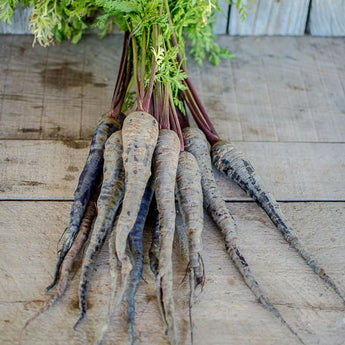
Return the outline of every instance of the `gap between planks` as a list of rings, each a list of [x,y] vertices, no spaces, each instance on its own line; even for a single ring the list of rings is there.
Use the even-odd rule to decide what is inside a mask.
[[[57,198],[49,197],[0,197],[0,201],[30,201],[34,202],[38,201],[55,202],[71,202],[75,199],[71,197],[55,197]],[[337,199],[323,198],[319,199],[303,198],[299,199],[291,198],[287,198],[285,199],[275,199],[279,203],[295,203],[306,202],[304,203],[312,202],[321,203],[326,202],[330,202],[334,203],[335,202],[340,203],[345,202],[345,199]],[[250,198],[223,198],[224,202],[235,203],[240,203],[257,202]]]
[[[248,139],[250,140],[231,140],[231,143],[235,144],[242,143],[258,143],[262,144],[267,143],[292,144],[345,144],[345,141],[319,141],[311,140],[307,141],[289,140],[254,140]],[[79,138],[50,138],[39,139],[41,138],[5,138],[7,137],[0,138],[0,142],[7,141],[21,141],[25,142],[26,141],[31,142],[35,141],[46,142],[63,142],[67,141],[74,142],[84,142],[88,141],[91,142],[92,136],[89,137]]]

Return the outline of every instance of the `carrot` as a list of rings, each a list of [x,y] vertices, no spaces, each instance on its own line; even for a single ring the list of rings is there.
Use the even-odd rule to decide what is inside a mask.
[[[183,260],[187,265],[188,267],[189,263],[189,246],[187,234],[182,216],[179,204],[177,200],[175,202],[176,213],[175,224],[175,229],[177,244],[179,248],[180,254],[181,255]],[[177,190],[176,192],[175,191],[176,195],[178,194]]]
[[[154,155],[154,172],[155,194],[159,216],[159,243],[160,247],[158,265],[157,286],[158,298],[166,328],[166,333],[170,336],[172,344],[176,344],[176,334],[174,318],[174,311],[172,269],[172,250],[175,226],[175,218],[176,214],[175,207],[175,186],[176,174],[180,149],[180,141],[177,135],[174,131],[167,129],[161,129]]]
[[[202,241],[201,236],[203,228],[203,197],[201,183],[201,175],[198,164],[195,158],[191,153],[185,151],[180,153],[176,179],[179,208],[181,212],[184,225],[184,233],[187,233],[189,261],[189,279],[190,283],[189,308],[190,333],[191,337],[191,343],[193,343],[193,325],[192,308],[194,297],[194,291],[198,285],[204,286],[205,278],[204,267],[202,257]]]
[[[116,256],[115,260],[121,264],[121,287],[107,323],[103,328],[101,334],[96,343],[99,344],[102,340],[104,335],[107,330],[110,323],[113,319],[127,289],[129,282],[129,275],[132,268],[129,257],[126,253],[127,238],[136,221],[144,193],[151,174],[151,163],[158,136],[158,124],[155,118],[143,111],[136,111],[129,114],[124,121],[122,130],[123,152],[123,161],[125,173],[125,192],[122,204],[122,208],[114,227],[112,237],[115,241],[115,252]],[[115,268],[116,263],[112,264]]]
[[[151,163],[158,136],[158,123],[151,115],[143,111],[137,111],[129,114],[124,121],[122,130],[123,150],[123,161],[125,172],[125,193],[122,205],[122,209],[117,222],[115,230],[116,234],[116,252],[119,260],[122,266],[122,274],[125,275],[129,273],[131,266],[129,259],[125,252],[128,235],[132,228],[136,220],[144,192],[149,178],[151,174]]]
[[[200,167],[202,188],[204,197],[204,206],[224,236],[224,240],[227,252],[249,288],[267,310],[268,310],[277,318],[303,343],[299,336],[283,318],[277,309],[271,303],[267,297],[263,293],[252,273],[247,262],[239,250],[236,243],[236,235],[233,229],[235,225],[233,218],[229,213],[225,203],[218,190],[216,184],[213,174],[210,155],[209,146],[206,138],[202,131],[196,128],[187,127],[183,129],[183,135],[185,143],[185,149],[194,155]]]
[[[150,205],[153,195],[153,185],[149,180],[149,182],[144,193],[137,219],[128,237],[130,251],[132,255],[132,265],[133,267],[130,273],[130,277],[127,294],[127,314],[128,330],[130,338],[130,343],[134,345],[134,331],[135,309],[135,303],[134,299],[140,280],[142,274],[144,261],[143,242],[143,232]]]
[[[25,331],[29,324],[43,313],[49,309],[64,293],[67,287],[70,273],[75,260],[80,251],[83,247],[88,237],[92,224],[97,212],[96,203],[92,200],[90,200],[82,220],[80,224],[80,229],[70,249],[66,255],[62,264],[61,269],[61,275],[54,294],[52,295],[42,308],[35,313],[29,320],[27,320],[21,331],[20,336],[19,344],[23,343],[22,342],[22,337]]]
[[[150,268],[152,272],[156,277],[158,273],[159,251],[159,218],[156,201],[153,197],[151,210],[153,214],[152,217],[154,218],[152,227],[151,231],[152,237],[152,239],[149,251],[149,256]]]
[[[191,153],[185,151],[180,153],[177,171],[176,181],[177,185],[177,194],[179,203],[179,207],[181,211],[184,224],[188,236],[189,256],[189,264],[193,272],[195,287],[201,284],[202,286],[205,280],[202,259],[202,241],[201,236],[203,228],[203,197],[201,183],[201,176],[198,164],[195,158]]]
[[[265,188],[260,177],[256,174],[255,170],[244,154],[236,149],[231,143],[221,140],[214,144],[211,151],[213,162],[217,169],[230,179],[234,181],[250,196],[258,203],[267,214],[273,223],[281,232],[288,243],[293,246],[310,267],[331,287],[332,287],[339,297],[345,302],[345,298],[343,294],[330,277],[326,274],[324,270],[308,252],[300,242],[297,236],[288,223],[279,206],[273,196]]]
[[[115,290],[116,286],[114,286],[112,296],[109,305],[111,309],[108,320],[104,327],[103,327],[100,335],[95,344],[101,344],[104,336],[105,335],[112,320],[115,316],[119,305],[122,300],[125,291],[127,288],[127,313],[128,331],[130,339],[130,343],[133,344],[135,339],[134,332],[135,308],[134,298],[138,287],[143,269],[144,258],[143,249],[143,231],[149,208],[153,194],[153,185],[152,181],[149,181],[146,187],[140,207],[136,221],[128,236],[129,249],[131,253],[131,259],[133,266],[130,272],[129,281],[122,282],[122,286],[113,307],[111,307],[111,303],[115,295]],[[111,255],[113,255],[115,260],[112,264],[112,273],[118,269],[117,261],[114,244],[116,240],[116,235],[114,230],[110,236],[109,243]],[[128,290],[127,287],[127,282],[128,284]]]
[[[93,191],[100,182],[103,162],[103,156],[104,146],[107,139],[111,134],[120,128],[120,122],[112,117],[105,115],[98,124],[94,132],[87,160],[79,179],[77,187],[74,194],[74,201],[71,208],[69,224],[65,233],[63,243],[59,252],[52,283],[45,289],[48,291],[56,284],[58,277],[61,265],[78,232],[80,223],[86,209],[88,202]]]
[[[117,131],[110,136],[106,142],[105,146],[104,155],[103,182],[98,200],[98,204],[99,212],[95,222],[94,228],[92,232],[90,241],[83,259],[82,270],[79,291],[79,296],[80,316],[74,327],[75,329],[85,315],[87,308],[87,302],[86,298],[88,286],[93,269],[96,257],[104,243],[107,235],[113,223],[114,218],[124,194],[124,172],[122,158],[123,147],[122,146],[122,135],[121,131]]]

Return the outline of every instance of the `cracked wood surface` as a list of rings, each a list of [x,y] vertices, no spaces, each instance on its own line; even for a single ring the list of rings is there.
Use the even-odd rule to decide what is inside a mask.
[[[0,344],[15,344],[21,326],[47,299],[44,289],[50,282],[55,264],[57,242],[68,221],[71,200],[78,176],[85,160],[92,131],[100,115],[108,109],[120,56],[121,37],[116,35],[102,40],[89,36],[76,47],[67,43],[46,49],[31,46],[32,38],[27,36],[0,36],[0,59]],[[298,38],[285,37],[243,38],[220,37],[219,42],[236,53],[236,60],[224,62],[217,68],[205,64],[202,70],[190,61],[189,70],[193,81],[217,129],[223,138],[234,140],[237,147],[247,154],[268,187],[278,199],[289,200],[280,205],[302,241],[344,292],[345,200],[344,194],[345,72],[343,61],[345,50],[344,39]],[[345,337],[344,307],[338,297],[309,268],[273,227],[266,215],[235,186],[216,175],[224,196],[229,200],[239,200],[228,203],[238,224],[239,245],[263,290],[307,345],[322,344],[343,344]],[[206,216],[203,237],[207,284],[194,307],[195,343],[203,345],[214,344],[299,344],[290,332],[257,302],[230,261],[218,231]],[[70,286],[60,302],[34,322],[25,333],[24,344],[92,344],[106,316],[110,289],[108,251],[105,247],[98,260],[89,296],[90,310],[87,318],[77,334],[73,332],[72,327],[78,315],[77,295],[80,261],[76,264]],[[140,344],[167,344],[159,316],[154,282],[146,263],[137,298],[137,335]],[[180,285],[185,273],[185,263],[175,254],[175,290],[181,343],[189,344],[187,325],[186,284]],[[106,343],[127,344],[123,311],[107,336]]]

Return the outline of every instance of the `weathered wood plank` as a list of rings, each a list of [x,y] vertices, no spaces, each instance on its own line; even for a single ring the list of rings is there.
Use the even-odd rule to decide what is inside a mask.
[[[345,46],[342,39],[274,37],[255,37],[238,38],[220,37],[219,42],[221,46],[229,47],[236,55],[235,60],[223,62],[218,68],[205,64],[202,70],[191,64],[189,70],[196,85],[200,97],[204,103],[219,134],[223,137],[229,137],[233,140],[258,141],[318,141],[343,142],[345,129],[344,105],[345,93],[342,83],[345,78],[345,70],[341,54],[345,54]]]
[[[219,7],[221,10],[221,12],[217,13],[215,26],[214,27],[213,32],[216,34],[227,34],[228,17],[229,3],[221,0],[219,2]]]
[[[0,85],[2,92],[0,96],[0,116],[1,136],[9,138],[90,138],[100,114],[108,110],[111,100],[116,72],[121,54],[119,50],[122,45],[122,35],[116,35],[100,40],[94,36],[85,37],[77,46],[66,42],[60,45],[47,48],[36,46],[32,48],[32,36],[0,36],[6,46],[11,49],[6,49],[7,53],[0,57],[1,63],[0,68],[4,78],[1,78]]]
[[[246,154],[265,182],[269,190],[279,199],[307,200],[314,199],[344,200],[345,152],[345,144],[295,143],[288,143],[237,142],[236,146]],[[59,198],[57,199],[72,198],[80,174],[88,153],[89,141],[57,141],[29,140],[23,141],[11,140],[9,141],[0,141],[0,198]],[[231,182],[228,182],[218,173],[217,178],[224,197],[228,199],[240,199],[247,198],[242,190]]]
[[[308,267],[295,251],[290,248],[255,204],[251,203],[235,203],[230,205],[238,225],[239,245],[264,291],[306,344],[340,344],[345,336],[343,324],[344,309],[339,298]],[[47,297],[44,293],[45,286],[50,283],[55,263],[56,244],[66,224],[69,213],[70,202],[0,202],[0,263],[0,318],[2,326],[0,341],[3,345],[12,344],[17,339],[20,328],[28,317],[41,306]],[[195,343],[203,345],[214,344],[300,344],[293,336],[268,312],[257,302],[226,254],[221,236],[206,216],[203,236],[204,246],[204,258],[207,277],[206,287],[193,308]],[[105,247],[98,259],[94,276],[90,287],[88,316],[76,334],[72,329],[78,314],[77,290],[80,271],[77,266],[73,274],[73,279],[64,297],[48,312],[31,324],[24,336],[24,344],[92,344],[105,321],[110,290],[108,252]],[[300,238],[338,284],[345,291],[344,262],[345,236],[342,230],[345,219],[345,203],[288,203],[281,206],[292,222]],[[140,344],[167,344],[157,306],[154,281],[146,262],[144,273],[145,282],[141,282],[137,297],[136,330]],[[178,248],[175,248],[174,268],[175,272],[175,294],[178,323],[181,330],[181,343],[189,344],[186,322],[188,318],[185,299],[188,293],[186,283],[179,285],[185,273],[185,265],[178,256]],[[104,343],[127,344],[124,312],[121,311]]]
[[[1,19],[0,23],[0,34],[29,34],[30,32],[28,25],[29,21],[29,16],[31,11],[30,7],[26,9],[22,9],[20,10],[18,9],[14,11],[11,21],[11,24],[4,23]]]
[[[344,142],[345,122],[344,88],[345,72],[343,61],[345,46],[342,39],[332,39],[305,37],[297,38],[293,37],[238,38],[222,36],[218,40],[221,46],[226,47],[236,54],[236,60],[222,62],[220,66],[214,67],[205,62],[201,70],[191,59],[188,65],[188,70],[201,98],[221,136],[237,140],[260,141],[315,141]],[[89,138],[101,113],[108,110],[111,99],[120,57],[122,37],[117,35],[100,40],[93,36],[88,36],[75,47],[68,43],[46,49],[37,46],[32,50],[32,37],[8,36],[0,36],[0,42],[9,48],[0,51],[0,69],[3,76],[0,80],[0,138],[21,139],[25,138],[36,139],[63,138],[80,139]]]
[[[309,21],[308,25],[311,34],[317,36],[345,36],[345,0],[312,0]]]
[[[234,6],[231,7],[229,27],[229,35],[242,35],[246,36],[251,35],[289,35],[300,36],[304,35],[308,12],[308,9],[310,0],[280,1],[272,0],[258,0],[256,1],[243,1],[249,8],[247,18],[243,21],[242,21],[238,12]]]

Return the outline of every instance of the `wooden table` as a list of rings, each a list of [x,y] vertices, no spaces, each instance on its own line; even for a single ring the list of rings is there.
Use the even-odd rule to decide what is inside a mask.
[[[87,154],[90,137],[100,115],[108,109],[119,62],[122,37],[117,35],[100,40],[93,36],[87,37],[76,46],[66,43],[49,48],[31,47],[32,36],[0,36],[0,327],[0,344],[14,344],[24,323],[47,299],[44,289],[51,281],[56,258],[57,242],[67,223],[74,189]],[[223,62],[216,69],[207,63],[201,68],[189,60],[189,72],[220,135],[231,140],[247,154],[268,187],[280,202],[281,207],[304,244],[345,293],[345,196],[344,192],[345,162],[345,39],[274,37],[251,38],[219,37],[220,44],[231,49],[236,55],[236,60]],[[238,225],[239,245],[264,292],[306,344],[345,344],[345,309],[340,299],[305,263],[293,249],[289,247],[261,209],[238,188],[217,174],[219,184]],[[245,284],[226,253],[221,236],[208,216],[204,216],[204,257],[207,279],[205,289],[198,297],[193,309],[195,344],[258,344],[301,344],[271,313],[261,306]],[[77,264],[70,286],[61,300],[32,324],[23,336],[24,344],[92,344],[106,318],[111,284],[109,276],[108,250],[105,246],[97,262],[89,294],[89,309],[87,317],[76,333],[71,329],[78,316],[78,283],[80,271]],[[137,297],[136,330],[139,344],[167,344],[157,306],[154,280],[146,264]],[[188,285],[182,282],[185,272],[185,265],[176,246],[174,261],[176,306],[181,344],[190,344],[188,329]],[[122,309],[105,339],[105,344],[127,344],[125,314]]]

